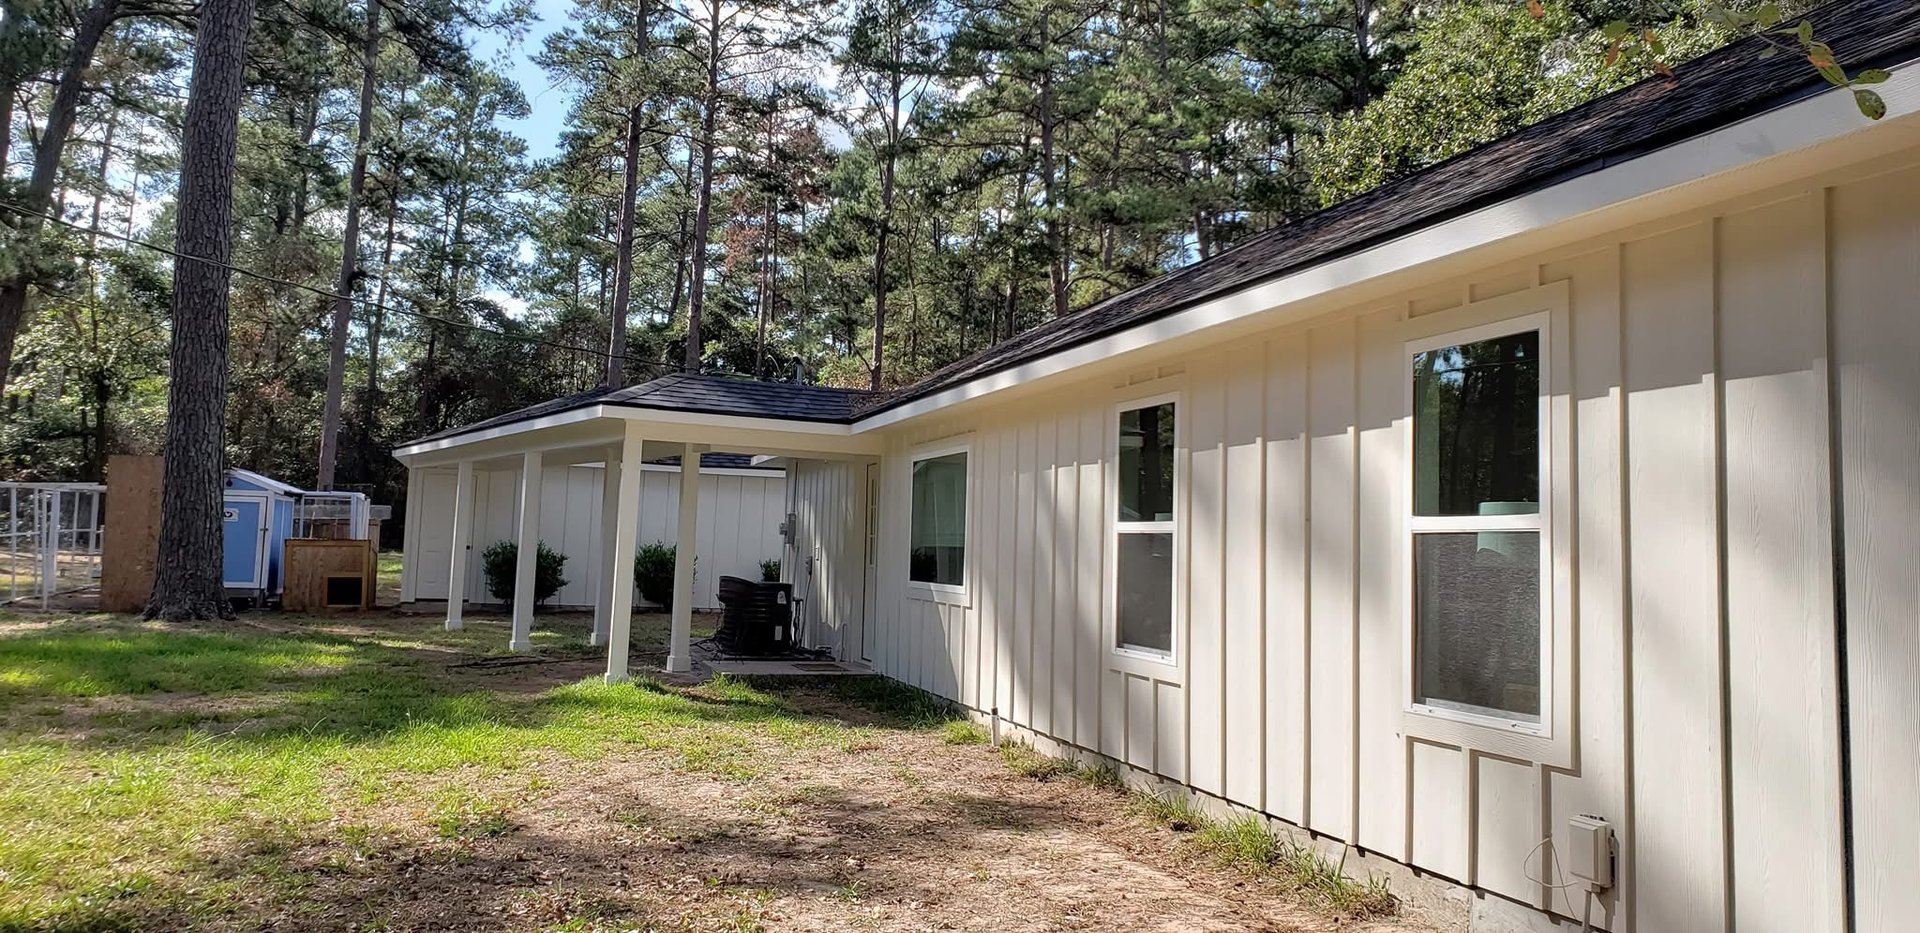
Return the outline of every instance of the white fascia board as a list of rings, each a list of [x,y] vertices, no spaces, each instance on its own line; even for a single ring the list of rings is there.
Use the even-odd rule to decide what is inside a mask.
[[[1870,124],[1856,109],[1850,89],[1830,90],[1576,178],[1415,231],[1369,249],[1247,287],[1153,321],[994,372],[855,422],[854,433],[873,431],[1123,354],[1314,299],[1335,298],[1339,292],[1520,236],[1536,234],[1584,217],[1669,191],[1662,212],[1677,212],[1699,205],[1680,202],[1676,189],[1792,152],[1858,134],[1886,132],[1890,138],[1920,110],[1920,71],[1909,62],[1877,89],[1889,107],[1885,118]],[[1700,204],[1725,195],[1722,191],[1698,191]]]
[[[433,440],[417,442],[394,450],[394,456],[404,461],[420,455],[559,426],[593,420],[606,416],[605,405],[592,405],[555,414]]]

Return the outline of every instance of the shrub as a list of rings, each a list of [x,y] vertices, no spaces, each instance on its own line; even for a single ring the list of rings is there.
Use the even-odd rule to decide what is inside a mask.
[[[677,555],[677,545],[661,542],[641,546],[635,558],[634,571],[635,581],[642,597],[648,601],[657,604],[667,611],[672,610],[673,587]]]
[[[514,601],[518,558],[516,542],[501,540],[483,550],[483,569],[489,593],[494,597],[510,604]],[[568,581],[562,576],[567,557],[539,542],[536,553],[535,604],[542,603],[558,592]]]
[[[761,582],[780,582],[782,568],[781,561],[777,558],[771,558],[760,561]]]

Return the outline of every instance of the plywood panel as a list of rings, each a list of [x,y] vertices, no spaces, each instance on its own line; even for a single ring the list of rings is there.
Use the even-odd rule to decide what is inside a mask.
[[[1263,549],[1264,493],[1264,348],[1256,345],[1232,352],[1227,366],[1226,405],[1226,477],[1222,510],[1224,526],[1223,566],[1224,574],[1224,717],[1221,728],[1225,762],[1223,794],[1231,799],[1264,809],[1265,720],[1264,633],[1265,566]]]
[[[1185,716],[1189,748],[1187,780],[1196,788],[1217,795],[1221,793],[1223,750],[1221,730],[1224,712],[1223,591],[1223,551],[1225,471],[1225,388],[1221,376],[1223,360],[1213,356],[1195,367],[1185,412],[1188,459],[1185,529],[1189,545],[1186,583],[1187,613]]]
[[[971,562],[971,614],[976,618],[980,633],[981,680],[976,706],[989,710],[1000,709],[1002,686],[1006,672],[1004,661],[1006,649],[1000,617],[996,614],[997,596],[1000,580],[994,572],[997,552],[1002,548],[1000,503],[1007,487],[999,479],[1000,447],[989,438],[976,438],[974,456],[979,458],[975,473],[973,519],[980,532],[980,543]]]
[[[1623,260],[1631,572],[1630,611],[1632,622],[1636,824],[1634,851],[1639,929],[1709,931],[1725,928],[1725,857],[1721,716],[1721,625],[1715,471],[1714,302],[1712,277],[1699,274],[1713,262],[1713,226],[1702,224],[1626,245]]]
[[[1019,685],[1022,674],[1020,663],[1026,656],[1020,648],[1017,594],[1017,558],[1019,551],[1019,433],[1011,427],[1004,427],[996,433],[994,442],[997,448],[997,477],[994,481],[999,487],[999,506],[998,535],[994,552],[996,571],[992,586],[999,643],[998,649],[1000,680],[998,703],[1001,715],[1017,722],[1017,698],[1025,695]]]
[[[1576,589],[1575,597],[1577,652],[1580,673],[1577,698],[1576,769],[1546,772],[1549,829],[1555,836],[1555,852],[1568,851],[1567,818],[1577,814],[1596,814],[1612,820],[1618,834],[1617,885],[1599,897],[1595,923],[1602,929],[1620,929],[1618,905],[1630,888],[1631,827],[1626,818],[1626,777],[1625,664],[1623,479],[1619,250],[1611,246],[1542,268],[1542,282],[1568,281],[1574,376]],[[1579,915],[1579,890],[1549,889],[1552,907],[1566,916]]]
[[[1540,824],[1541,808],[1537,766],[1484,755],[1474,759],[1476,791],[1472,883],[1528,904],[1538,904],[1541,886],[1527,880],[1528,874],[1560,885],[1572,880],[1554,873],[1553,861],[1538,843],[1546,834]]]
[[[1086,406],[1079,420],[1080,461],[1077,490],[1078,494],[1075,607],[1075,743],[1117,757],[1119,750],[1106,742],[1102,726],[1104,690],[1103,664],[1107,653],[1102,630],[1102,609],[1106,595],[1102,583],[1105,548],[1105,495],[1103,476],[1107,424],[1104,412],[1095,406]]]
[[[161,457],[117,454],[109,458],[107,476],[108,484],[101,564],[101,609],[110,612],[138,612],[144,610],[153,588],[152,584],[158,548],[163,461]]]
[[[1399,729],[1410,681],[1401,666],[1406,627],[1402,582],[1409,571],[1402,566],[1401,517],[1405,509],[1401,494],[1408,473],[1401,442],[1401,421],[1409,404],[1404,394],[1406,360],[1398,313],[1387,311],[1367,315],[1359,321],[1359,380],[1358,592],[1358,766],[1356,772],[1359,844],[1394,858],[1405,858],[1407,781],[1406,750]]]
[[[1187,781],[1188,748],[1185,709],[1185,700],[1181,686],[1163,681],[1154,681],[1155,709],[1157,724],[1154,729],[1156,772],[1176,782]]]
[[[1920,171],[1910,170],[1835,189],[1832,195],[1832,311],[1845,556],[1846,639],[1853,813],[1855,926],[1860,931],[1908,928],[1920,914],[1920,806],[1915,806],[1914,779],[1920,772],[1920,578],[1913,555],[1920,553],[1920,364],[1920,218]]]
[[[1072,412],[1063,412],[1055,421],[1057,448],[1054,476],[1053,549],[1049,555],[1053,604],[1049,613],[1052,644],[1049,656],[1051,696],[1048,723],[1051,734],[1068,742],[1074,741],[1075,723],[1076,629],[1077,539],[1079,496],[1079,422]]]
[[[1266,436],[1264,520],[1265,554],[1265,810],[1297,824],[1305,824],[1308,729],[1307,690],[1309,576],[1307,394],[1308,364],[1304,339],[1283,339],[1268,345],[1266,383]]]
[[[1013,639],[1013,700],[1010,716],[1017,723],[1030,727],[1034,724],[1033,610],[1035,533],[1038,472],[1036,453],[1039,433],[1033,421],[1025,421],[1019,426],[1014,466],[1015,506],[1013,529],[1014,539],[1004,547],[1014,557],[1014,565],[1005,580],[1011,581],[1013,590],[1011,635]]]
[[[1353,841],[1354,760],[1355,464],[1355,341],[1352,320],[1314,330],[1310,334],[1311,369],[1309,390],[1312,469],[1309,480],[1311,592],[1308,672],[1309,684],[1308,825],[1316,831]]]
[[[1115,674],[1122,678],[1125,694],[1126,761],[1133,766],[1151,771],[1156,770],[1156,743],[1158,739],[1155,688],[1152,679],[1133,675]]]
[[[1034,501],[1031,549],[1026,567],[1032,581],[1028,613],[1030,620],[1030,684],[1032,708],[1028,724],[1037,731],[1050,735],[1053,731],[1052,689],[1057,673],[1053,666],[1053,591],[1058,525],[1057,470],[1058,424],[1052,413],[1037,419],[1034,458]]]
[[[1730,800],[1733,823],[1733,914],[1742,930],[1790,931],[1838,928],[1844,921],[1837,691],[1836,626],[1833,601],[1826,380],[1825,275],[1822,199],[1808,196],[1724,218],[1719,246],[1724,429],[1726,590]]]
[[[1421,742],[1411,742],[1409,755],[1411,768],[1412,810],[1410,848],[1413,864],[1459,881],[1468,878],[1468,813],[1467,756],[1460,749]]]

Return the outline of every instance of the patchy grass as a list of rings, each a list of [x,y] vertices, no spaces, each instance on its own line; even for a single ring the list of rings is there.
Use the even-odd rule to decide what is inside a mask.
[[[979,745],[987,743],[990,737],[985,729],[973,722],[961,719],[956,719],[944,723],[940,729],[940,735],[943,742],[950,745]]]
[[[1134,811],[1187,837],[1195,849],[1241,871],[1275,881],[1301,900],[1356,917],[1386,917],[1397,913],[1397,901],[1382,878],[1359,881],[1345,875],[1338,866],[1307,845],[1280,836],[1262,819],[1246,814],[1221,821],[1203,814],[1183,795],[1163,795],[1140,792],[1133,795]]]
[[[1000,749],[1002,760],[1010,770],[1019,775],[1041,781],[1074,774],[1077,769],[1073,763],[1041,754],[1025,745],[1010,741],[1004,743]]]
[[[815,748],[855,740],[857,728],[796,710],[788,698],[724,677],[688,690],[649,682],[611,688],[592,678],[522,695],[455,677],[464,659],[499,655],[505,646],[497,626],[473,626],[449,634],[430,621],[348,617],[176,628],[105,615],[54,620],[0,615],[0,827],[0,928],[112,928],[159,916],[204,919],[221,915],[243,899],[238,880],[209,883],[207,876],[279,880],[282,897],[295,897],[301,882],[287,864],[290,851],[307,838],[331,836],[346,862],[375,845],[370,816],[412,825],[443,841],[484,839],[514,832],[517,812],[550,792],[537,766],[556,760],[590,760],[633,747],[670,749],[687,771],[749,782],[765,768],[753,738],[767,732]],[[583,627],[536,631],[536,652],[543,661],[564,661],[585,652]],[[900,693],[870,688],[860,696],[887,717],[918,721],[926,705],[913,697],[899,710],[884,705]],[[519,771],[510,793],[477,790]]]

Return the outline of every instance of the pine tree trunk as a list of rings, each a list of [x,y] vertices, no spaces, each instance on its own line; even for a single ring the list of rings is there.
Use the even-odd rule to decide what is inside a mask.
[[[692,234],[689,308],[683,371],[696,374],[701,370],[702,350],[701,321],[703,311],[708,239],[711,225],[711,206],[717,143],[715,136],[720,89],[719,84],[722,51],[720,40],[722,14],[717,0],[713,0],[709,9],[706,84],[704,93],[699,144],[701,167],[700,186]]]
[[[162,514],[153,588],[145,616],[173,620],[231,617],[223,583],[223,431],[229,374],[227,367],[230,234],[238,114],[245,84],[246,44],[254,13],[254,0],[206,0],[199,11],[189,97],[183,125],[175,249],[184,256],[209,260],[184,259],[175,263],[172,309],[169,404],[164,451]]]
[[[644,113],[641,104],[635,103],[628,112],[624,154],[623,183],[617,233],[612,305],[609,312],[610,328],[605,369],[602,384],[611,388],[621,388],[624,384],[624,370],[633,258],[633,243],[636,218],[640,149]]]
[[[367,0],[355,155],[352,163],[343,235],[341,264],[333,307],[329,364],[318,464],[317,489],[330,490],[334,483],[343,398],[347,343],[351,322],[352,294],[358,271],[359,230],[369,153],[380,37],[381,0]]]
[[[34,168],[20,204],[30,215],[19,219],[18,238],[24,242],[43,225],[34,215],[46,213],[53,196],[65,146],[76,117],[86,75],[98,44],[119,14],[119,0],[94,0],[78,24],[73,44],[59,80],[35,152]],[[26,317],[28,292],[32,284],[24,272],[0,281],[0,396],[4,395],[16,339]],[[6,124],[1,124],[10,135],[11,115]],[[7,88],[10,110],[13,88]]]

